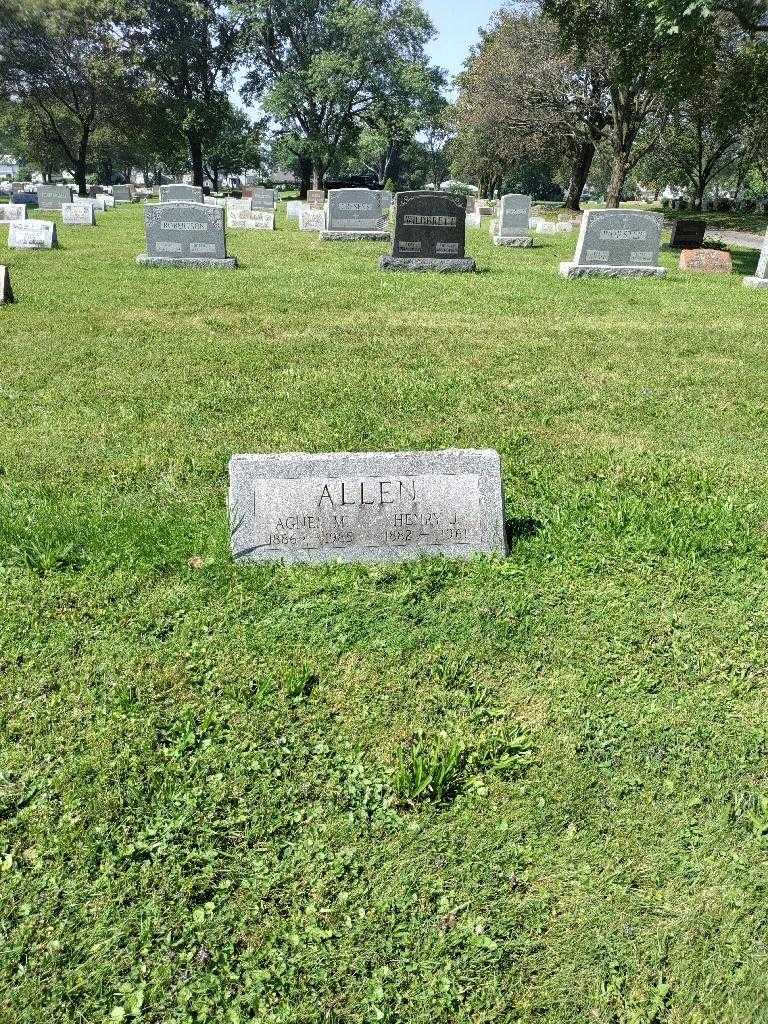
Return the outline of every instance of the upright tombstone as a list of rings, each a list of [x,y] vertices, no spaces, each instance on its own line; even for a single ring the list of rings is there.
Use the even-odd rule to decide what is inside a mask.
[[[583,217],[573,261],[560,263],[560,275],[567,278],[578,278],[591,276],[608,277],[665,277],[666,269],[658,265],[661,238],[662,214],[613,209],[586,211]]]
[[[11,203],[15,205],[23,205],[30,208],[38,208],[38,196],[36,191],[29,190],[15,193],[11,197]]]
[[[393,204],[394,196],[392,192],[386,189],[381,191],[381,200],[382,212],[385,217],[389,217],[390,212]]]
[[[767,229],[763,243],[756,272],[754,276],[748,276],[743,278],[743,284],[745,287],[758,288],[768,288],[768,231]]]
[[[365,239],[379,241],[389,241],[390,237],[386,219],[382,214],[381,193],[364,188],[330,190],[328,198],[327,228],[321,234],[321,239],[329,241],[356,240]]]
[[[26,205],[19,203],[9,203],[0,205],[0,223],[9,223],[13,221],[26,220]]]
[[[300,200],[291,200],[286,202],[286,215],[288,219],[299,219],[302,211],[307,208],[307,204]]]
[[[235,206],[227,208],[227,227],[234,229],[242,229],[270,231],[275,230],[275,215],[273,211],[259,209],[255,210],[248,207]]]
[[[84,197],[74,196],[72,202],[76,205],[85,205],[93,207],[94,210],[100,212],[104,212],[106,208],[105,198],[108,198],[101,194],[96,194],[96,195]]]
[[[702,247],[706,230],[706,221],[691,219],[680,219],[673,222],[670,244],[670,248],[691,250],[698,249]]]
[[[395,228],[392,255],[380,257],[379,266],[381,270],[406,271],[471,272],[476,270],[475,261],[465,256],[466,237],[465,224],[466,196],[425,190],[398,193],[395,205]]]
[[[203,191],[202,187],[174,183],[160,186],[159,199],[160,203],[175,203],[186,202],[190,203],[203,204]]]
[[[325,202],[325,193],[323,189],[319,189],[315,190],[308,190],[306,204],[312,209],[323,209]]]
[[[500,458],[497,452],[488,450],[449,450],[445,451],[348,454],[234,455],[230,462],[229,510],[233,555],[237,562],[397,562],[428,556],[469,557],[476,554],[507,554]]]
[[[258,210],[270,212],[274,212],[275,208],[275,195],[273,189],[259,188],[254,188],[249,207],[253,210]]]
[[[144,206],[147,252],[136,257],[136,262],[143,266],[169,267],[236,269],[237,259],[227,258],[223,208],[189,203],[166,202]]]
[[[11,249],[30,250],[52,249],[58,247],[56,224],[52,221],[28,219],[24,220],[11,222],[9,226],[8,245]]]
[[[118,185],[114,185],[112,189],[112,193],[115,204],[126,203],[131,203],[135,200],[134,186],[130,184],[122,184]]]
[[[61,210],[62,204],[71,202],[73,190],[67,185],[50,185],[40,184],[37,188],[38,209],[48,211]]]
[[[326,225],[325,210],[322,206],[318,208],[308,206],[300,212],[299,219],[299,227],[301,231],[318,232],[324,231]]]
[[[0,305],[15,302],[15,298],[11,287],[10,274],[8,267],[4,265],[0,265]]]
[[[533,244],[530,228],[531,199],[529,195],[509,194],[502,197],[499,215],[492,223],[492,235],[494,244],[498,246],[529,247]]]
[[[482,226],[482,217],[479,203],[476,197],[472,196],[467,196],[467,206],[465,223],[466,227],[479,228]]]
[[[62,206],[62,216],[64,225],[83,226],[95,226],[96,222],[94,205],[91,203],[64,203]]]

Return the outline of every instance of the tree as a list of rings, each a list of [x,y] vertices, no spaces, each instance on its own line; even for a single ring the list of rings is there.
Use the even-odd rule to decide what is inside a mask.
[[[219,188],[220,179],[223,175],[238,173],[257,168],[261,165],[261,152],[260,148],[261,128],[253,125],[246,114],[235,107],[228,98],[219,103],[219,112],[205,141],[205,170],[216,192]]]
[[[433,33],[432,24],[417,0],[241,0],[240,9],[245,15],[247,50],[250,67],[242,94],[248,100],[260,100],[265,110],[278,122],[281,139],[297,160],[311,165],[314,187],[322,187],[325,173],[335,160],[348,153],[357,140],[365,115],[374,116],[374,109],[385,97],[396,95],[407,69],[425,66],[424,46]]]
[[[204,145],[206,138],[214,137],[216,121],[240,58],[241,24],[228,7],[220,5],[213,0],[144,0],[143,6],[132,14],[128,34],[132,48],[162,101],[170,124],[187,145],[194,183],[202,186],[204,174]]]
[[[134,84],[124,39],[115,20],[112,7],[98,1],[73,0],[52,7],[37,1],[0,0],[0,78],[10,98],[19,103],[31,120],[26,122],[29,139],[34,137],[36,149],[45,148],[50,154],[49,163],[65,167],[73,174],[81,194],[85,194],[87,175],[94,133],[111,118]]]

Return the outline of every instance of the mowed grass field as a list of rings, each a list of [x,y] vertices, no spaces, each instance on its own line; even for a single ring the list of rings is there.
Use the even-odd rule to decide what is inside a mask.
[[[380,274],[378,244],[323,244],[280,219],[277,233],[228,233],[236,273],[140,269],[133,258],[144,249],[141,207],[100,214],[97,229],[60,227],[58,252],[5,252],[18,302],[0,311],[0,1014],[2,1024],[243,1024],[740,1024],[768,1021],[768,294],[741,288],[758,255],[737,252],[732,277],[684,275],[668,252],[666,281],[563,281],[556,264],[572,255],[576,236],[540,237],[532,251],[493,249],[486,231],[470,231],[469,247],[483,273],[456,276]],[[404,565],[234,568],[228,552],[227,461],[235,453],[496,447],[502,457],[512,547],[508,558]]]

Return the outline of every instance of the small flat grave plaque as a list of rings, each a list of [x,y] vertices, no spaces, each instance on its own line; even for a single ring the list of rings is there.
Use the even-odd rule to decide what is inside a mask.
[[[229,504],[233,554],[237,561],[327,562],[397,562],[434,554],[465,558],[477,553],[506,554],[500,459],[496,451],[450,450],[434,452],[303,455],[236,455],[231,458]]]
[[[745,287],[760,288],[768,288],[768,229],[764,239],[755,275],[742,278]]]
[[[62,204],[62,217],[64,225],[83,226],[95,226],[96,222],[94,205],[90,202],[85,202],[81,203],[66,203]]]
[[[147,244],[147,252],[137,257],[137,262],[143,265],[235,269],[238,262],[234,259],[227,258],[224,225],[224,208],[199,204],[174,202],[145,205],[145,224]]]
[[[13,249],[28,250],[53,249],[58,246],[56,226],[53,221],[29,219],[9,223],[8,247]]]
[[[160,192],[159,199],[160,203],[171,202],[185,202],[203,204],[203,189],[200,187],[182,184],[169,184],[160,186]]]
[[[687,219],[682,219],[674,222],[672,228],[670,247],[674,249],[698,249],[702,247],[706,230],[706,222],[701,220]]]
[[[692,271],[714,274],[729,274],[733,271],[732,258],[730,252],[712,249],[701,249],[687,250],[681,252],[679,266],[681,270]]]
[[[395,206],[395,227],[392,254],[381,258],[379,265],[384,270],[458,272],[467,272],[476,270],[475,261],[465,256],[465,214],[466,196],[424,190],[398,193]]]
[[[587,211],[583,216],[573,262],[560,263],[560,275],[570,278],[592,276],[615,277],[664,277],[667,271],[658,265],[662,220],[661,214],[612,209]]]

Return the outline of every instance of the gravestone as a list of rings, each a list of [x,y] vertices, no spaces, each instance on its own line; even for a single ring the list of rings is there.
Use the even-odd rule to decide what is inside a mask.
[[[748,276],[743,278],[743,285],[747,287],[758,288],[768,288],[768,231],[767,229],[764,239],[755,276]]]
[[[681,253],[678,267],[682,270],[716,274],[730,274],[733,269],[731,253],[727,251],[712,249],[699,249],[691,250],[685,249]]]
[[[327,228],[321,234],[321,239],[332,241],[369,239],[379,241],[388,241],[390,237],[386,219],[382,213],[380,193],[367,189],[356,189],[338,189],[329,191],[328,198]]]
[[[58,247],[56,226],[53,221],[26,219],[26,220],[10,222],[9,228],[8,247],[14,249],[29,250],[52,249]]]
[[[507,554],[500,458],[496,451],[449,450],[432,452],[259,455],[234,455],[229,464],[229,508],[233,555],[237,562],[396,562],[434,555],[468,557],[478,554]]]
[[[325,192],[321,189],[316,190],[308,190],[307,195],[307,204],[312,209],[323,209],[325,202]]]
[[[676,249],[701,249],[706,231],[706,222],[692,219],[683,219],[673,222],[670,247]]]
[[[507,194],[502,199],[498,218],[492,222],[492,235],[494,244],[498,246],[529,247],[534,243],[530,231],[530,219],[531,199],[528,195],[512,194]]]
[[[115,203],[132,203],[134,200],[134,195],[133,186],[129,184],[122,184],[118,185],[114,185],[112,189],[112,195]]]
[[[101,194],[97,194],[95,195],[86,197],[74,196],[72,202],[76,205],[87,205],[92,206],[95,211],[104,212],[106,208],[105,200],[105,196]]]
[[[147,252],[136,257],[136,262],[145,266],[234,269],[238,266],[236,259],[227,257],[224,224],[224,208],[188,203],[166,203],[145,205],[145,224],[147,244]]]
[[[40,184],[37,188],[37,199],[39,209],[47,211],[60,210],[63,203],[70,203],[72,199],[72,189],[66,185],[48,185]]]
[[[261,210],[269,212],[274,212],[275,208],[275,195],[273,189],[255,188],[251,198],[251,210]]]
[[[291,200],[286,202],[286,216],[290,219],[299,219],[303,209],[307,208],[307,204],[300,200]]]
[[[322,232],[325,228],[325,212],[324,208],[313,208],[309,207],[301,211],[299,219],[299,227],[301,231]]]
[[[8,267],[4,265],[0,265],[0,304],[15,303],[15,298],[11,287],[10,274]]]
[[[17,203],[0,204],[0,223],[8,223],[12,221],[26,220],[26,205]]]
[[[172,202],[176,203],[185,202],[203,204],[203,191],[201,187],[182,184],[169,184],[160,186],[159,199],[160,203],[168,203]]]
[[[667,271],[658,265],[662,219],[662,214],[613,209],[586,211],[583,217],[573,261],[560,263],[560,275],[570,279],[590,276],[613,277],[664,277]]]
[[[227,227],[235,229],[242,229],[270,231],[275,230],[275,213],[267,210],[255,210],[239,207],[230,207],[227,211]]]
[[[95,226],[96,222],[94,206],[90,203],[64,203],[62,206],[62,216],[64,225],[83,226]]]
[[[394,197],[392,192],[386,189],[381,192],[381,200],[382,212],[385,217],[389,217],[393,202]]]
[[[379,266],[381,270],[410,271],[471,272],[476,270],[475,260],[465,257],[465,196],[424,190],[398,193],[395,206],[395,228],[392,255],[380,257]]]
[[[16,181],[11,183],[11,192],[12,194],[25,191],[25,182]]]
[[[11,198],[11,203],[15,205],[23,205],[32,208],[38,208],[38,196],[36,191],[25,191],[13,194]]]
[[[105,210],[114,209],[115,205],[114,197],[108,194],[103,194],[101,197],[103,201]]]

